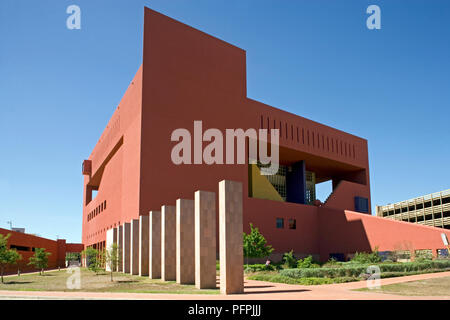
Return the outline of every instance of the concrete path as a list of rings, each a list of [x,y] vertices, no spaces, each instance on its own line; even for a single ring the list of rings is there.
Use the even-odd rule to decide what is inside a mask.
[[[126,299],[139,300],[143,299],[148,300],[421,300],[425,299],[442,300],[450,300],[450,296],[402,296],[382,293],[353,291],[351,290],[367,287],[366,281],[353,282],[341,284],[319,285],[311,286],[283,284],[250,280],[245,280],[245,294],[235,295],[205,294],[157,294],[135,293],[113,293],[91,292],[70,292],[0,291],[0,299]],[[381,285],[436,278],[450,276],[450,272],[441,272],[437,273],[425,274],[401,277],[385,279],[381,279]]]

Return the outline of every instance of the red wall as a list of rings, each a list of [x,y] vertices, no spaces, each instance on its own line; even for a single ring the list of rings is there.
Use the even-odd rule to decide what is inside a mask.
[[[0,234],[4,235],[11,234],[10,238],[8,240],[8,246],[13,245],[30,248],[30,251],[17,250],[22,256],[22,260],[16,265],[10,266],[5,269],[6,274],[11,273],[16,273],[19,267],[21,272],[34,271],[38,271],[32,266],[28,266],[29,258],[35,254],[31,250],[31,248],[45,248],[47,252],[52,253],[49,257],[48,269],[54,269],[59,267],[65,267],[65,260],[66,252],[81,252],[84,248],[83,244],[76,244],[72,243],[66,244],[66,240],[60,239],[56,241],[28,234],[22,233],[0,228]]]
[[[446,249],[441,238],[441,233],[445,233],[450,240],[450,230],[420,225],[407,222],[397,221],[369,215],[348,211],[321,208],[319,209],[320,237],[320,251],[322,260],[327,260],[330,253],[340,253],[349,254],[364,251],[369,251],[374,250],[377,246],[379,251],[410,250],[410,251],[426,249],[432,249],[435,256],[437,249]]]

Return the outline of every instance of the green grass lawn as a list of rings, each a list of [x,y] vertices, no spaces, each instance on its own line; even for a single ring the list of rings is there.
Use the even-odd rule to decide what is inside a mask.
[[[209,294],[219,294],[219,289],[197,290],[194,285],[181,285],[174,282],[175,281],[164,282],[160,280],[153,279],[121,273],[113,273],[114,282],[110,281],[110,273],[101,272],[97,275],[85,268],[81,268],[81,289],[67,289],[67,280],[72,275],[65,270],[46,272],[42,275],[36,274],[22,274],[20,277],[14,276],[4,278],[5,283],[0,283],[0,290],[33,291],[75,291],[98,292],[122,292],[145,293]]]
[[[450,296],[450,277],[441,277],[443,278],[438,278],[423,280],[406,282],[397,284],[392,284],[383,286],[379,289],[370,289],[366,288],[354,290],[357,291],[364,291],[377,292],[400,295],[411,296]]]

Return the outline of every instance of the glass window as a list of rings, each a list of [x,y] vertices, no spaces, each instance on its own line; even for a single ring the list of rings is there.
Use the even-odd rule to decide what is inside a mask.
[[[276,227],[279,228],[284,228],[284,219],[282,218],[276,218]]]
[[[289,229],[296,229],[296,219],[289,219]]]

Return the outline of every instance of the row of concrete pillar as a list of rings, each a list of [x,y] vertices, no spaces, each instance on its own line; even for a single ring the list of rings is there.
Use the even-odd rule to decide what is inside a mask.
[[[129,222],[107,231],[106,245],[109,249],[112,243],[117,243],[120,251],[121,260],[116,271],[168,281],[175,281],[181,284],[194,284],[199,289],[216,288],[216,193],[207,191],[196,191],[193,199],[178,199],[175,206],[163,205],[160,211],[150,211],[148,216],[142,216]],[[219,246],[220,268],[220,288],[222,294],[243,293],[243,252],[242,243],[243,221],[242,206],[243,196],[242,183],[228,180],[219,181]]]

